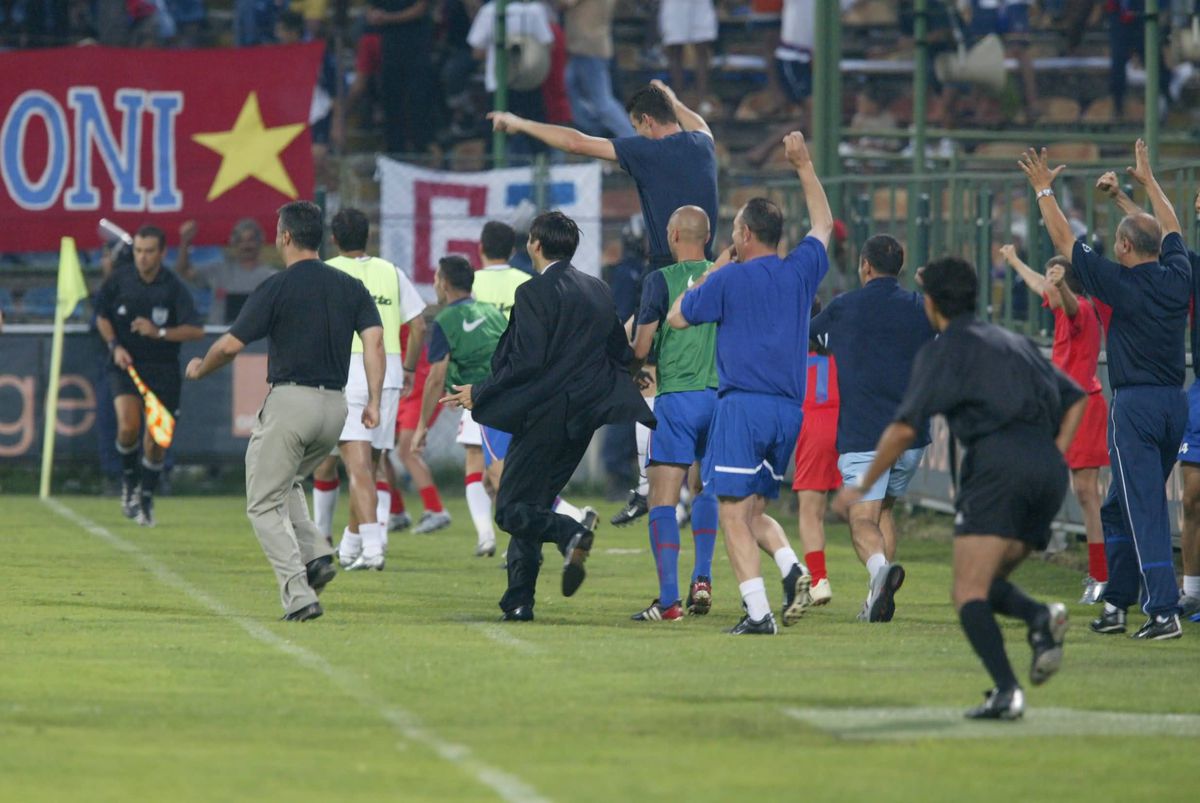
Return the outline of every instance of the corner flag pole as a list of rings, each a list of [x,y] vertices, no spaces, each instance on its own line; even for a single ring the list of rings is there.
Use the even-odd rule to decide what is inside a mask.
[[[88,296],[79,261],[74,238],[62,237],[57,283],[57,299],[53,335],[50,374],[46,391],[39,498],[44,500],[49,498],[53,462],[64,330],[66,320],[80,301]]]

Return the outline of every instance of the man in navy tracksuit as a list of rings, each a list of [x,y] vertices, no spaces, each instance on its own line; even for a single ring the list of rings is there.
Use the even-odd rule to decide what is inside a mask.
[[[1120,633],[1126,631],[1126,609],[1138,600],[1140,585],[1146,589],[1142,608],[1150,617],[1133,638],[1154,640],[1182,637],[1165,487],[1186,427],[1188,412],[1183,387],[1185,370],[1184,342],[1191,289],[1191,269],[1176,214],[1152,175],[1145,143],[1138,139],[1131,176],[1146,187],[1156,213],[1126,215],[1117,228],[1114,251],[1117,263],[1103,258],[1075,239],[1050,186],[1063,167],[1049,169],[1045,152],[1027,151],[1020,164],[1033,186],[1045,224],[1058,253],[1071,258],[1073,270],[1090,295],[1112,306],[1113,314],[1107,341],[1109,378],[1113,391],[1108,433],[1113,479],[1101,512],[1110,578],[1104,595],[1105,611],[1090,626],[1097,633]]]

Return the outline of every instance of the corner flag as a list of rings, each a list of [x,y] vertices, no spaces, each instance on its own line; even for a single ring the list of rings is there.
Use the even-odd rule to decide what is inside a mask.
[[[74,239],[70,237],[62,237],[60,249],[60,260],[57,281],[57,297],[53,336],[50,375],[46,393],[40,486],[40,498],[45,499],[49,497],[57,417],[58,393],[61,369],[63,337],[65,322],[80,302],[88,297],[88,291],[82,272]]]

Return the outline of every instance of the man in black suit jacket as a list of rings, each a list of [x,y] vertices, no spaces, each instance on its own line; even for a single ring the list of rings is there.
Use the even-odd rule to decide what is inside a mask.
[[[506,620],[531,620],[542,542],[553,542],[564,555],[563,594],[571,597],[585,578],[584,564],[592,545],[596,514],[589,509],[582,524],[551,509],[584,455],[595,430],[607,423],[639,421],[653,427],[656,421],[629,372],[634,356],[606,284],[573,268],[570,263],[580,239],[576,222],[557,211],[538,216],[530,227],[528,251],[539,275],[518,287],[509,324],[493,356],[491,377],[473,386],[455,386],[456,393],[442,400],[469,408],[476,422],[514,435],[506,457],[496,503],[498,525],[511,535],[507,556],[508,588],[500,602]]]

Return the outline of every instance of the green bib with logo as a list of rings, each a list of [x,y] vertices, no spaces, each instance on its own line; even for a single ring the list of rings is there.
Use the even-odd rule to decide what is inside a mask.
[[[655,334],[654,347],[657,358],[657,395],[677,392],[698,391],[719,387],[715,359],[716,323],[707,323],[680,330],[674,329],[664,322]],[[660,269],[666,282],[669,307],[707,271],[712,263],[704,260],[677,263]]]
[[[446,380],[448,389],[455,385],[477,384],[491,374],[491,360],[500,338],[509,324],[506,317],[493,305],[472,299],[466,302],[448,305],[434,319],[451,345]]]

